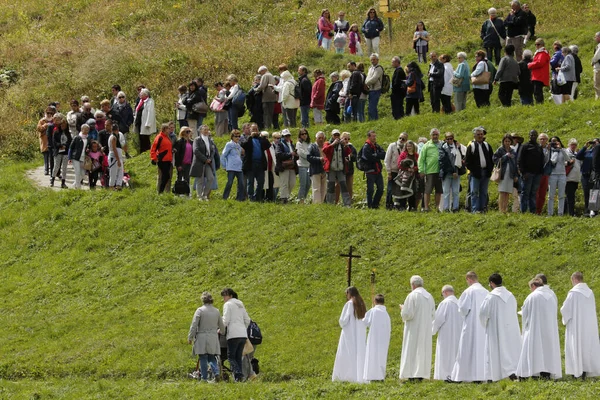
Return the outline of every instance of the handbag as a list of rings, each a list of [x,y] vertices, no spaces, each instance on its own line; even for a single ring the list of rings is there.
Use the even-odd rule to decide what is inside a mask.
[[[295,169],[296,164],[294,159],[292,158],[293,159],[283,160],[282,162],[282,166],[284,170],[290,170]]]
[[[462,77],[453,77],[451,81],[452,85],[455,87],[461,87],[464,80],[464,78]]]
[[[210,109],[214,112],[219,112],[223,110],[224,103],[217,100],[218,99],[213,99],[210,105]]]
[[[196,113],[202,114],[206,114],[208,112],[209,108],[205,101],[202,100],[202,101],[193,104],[192,107],[192,111]]]
[[[362,46],[360,42],[356,42],[355,46],[356,48],[356,52],[358,56],[363,56],[364,54],[362,48]]]
[[[83,166],[86,171],[91,171],[93,165],[91,157],[90,157],[86,155],[84,161]]]
[[[497,166],[494,167],[492,173],[490,180],[494,182],[500,182],[501,180],[501,174],[502,160],[501,158]]]
[[[484,85],[489,84],[491,73],[488,71],[483,71],[480,75],[472,77],[471,78],[471,83],[474,85]]]
[[[253,352],[254,351],[254,347],[248,338],[245,343],[242,355],[244,356],[249,354]]]
[[[491,20],[490,22],[491,24],[498,37],[499,38],[501,47],[505,47],[506,42],[504,38],[501,37],[495,25]]]

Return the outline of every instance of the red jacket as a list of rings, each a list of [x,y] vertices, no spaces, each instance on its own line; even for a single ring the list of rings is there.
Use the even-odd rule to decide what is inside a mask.
[[[151,160],[156,162],[160,161],[167,162],[173,162],[172,144],[171,140],[167,134],[161,131],[156,137],[151,147],[150,154]]]
[[[332,159],[335,146],[334,147],[332,143],[326,142],[323,147],[323,152],[325,156],[325,161],[323,166],[325,171],[329,173],[330,165]],[[351,155],[352,151],[348,145],[343,148],[344,165],[344,169],[346,172],[347,166],[346,158]]]
[[[528,64],[528,67],[531,72],[531,81],[538,81],[542,82],[544,86],[549,86],[549,76],[550,58],[549,54],[545,48],[540,50],[536,51],[532,62]]]
[[[325,93],[325,80],[323,76],[317,78],[314,83],[312,89],[311,97],[311,101],[310,108],[316,108],[320,110],[324,109],[326,91]]]

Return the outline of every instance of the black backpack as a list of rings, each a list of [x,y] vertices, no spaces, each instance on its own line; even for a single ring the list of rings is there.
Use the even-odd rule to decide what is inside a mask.
[[[367,168],[366,161],[363,157],[363,153],[364,145],[359,151],[357,157],[357,166],[358,170],[363,171],[365,171]]]
[[[296,83],[294,87],[293,97],[296,99],[301,99],[301,88],[299,83]]]
[[[248,338],[253,345],[257,345],[262,343],[262,335],[261,331],[256,322],[251,320],[249,325],[247,329]]]

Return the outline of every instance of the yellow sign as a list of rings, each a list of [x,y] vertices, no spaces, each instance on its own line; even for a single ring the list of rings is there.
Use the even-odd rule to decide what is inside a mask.
[[[379,11],[384,13],[389,11],[389,0],[379,0]]]
[[[384,12],[384,17],[389,18],[399,18],[400,16],[400,12],[398,11],[391,11],[387,12]]]

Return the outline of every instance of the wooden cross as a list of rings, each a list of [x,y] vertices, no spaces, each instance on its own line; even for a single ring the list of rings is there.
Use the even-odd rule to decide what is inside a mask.
[[[347,286],[350,287],[351,285],[352,263],[352,259],[355,258],[361,258],[361,256],[359,255],[354,255],[353,252],[353,246],[350,246],[348,254],[340,254],[340,257],[347,257],[347,267],[346,271],[347,279]]]

